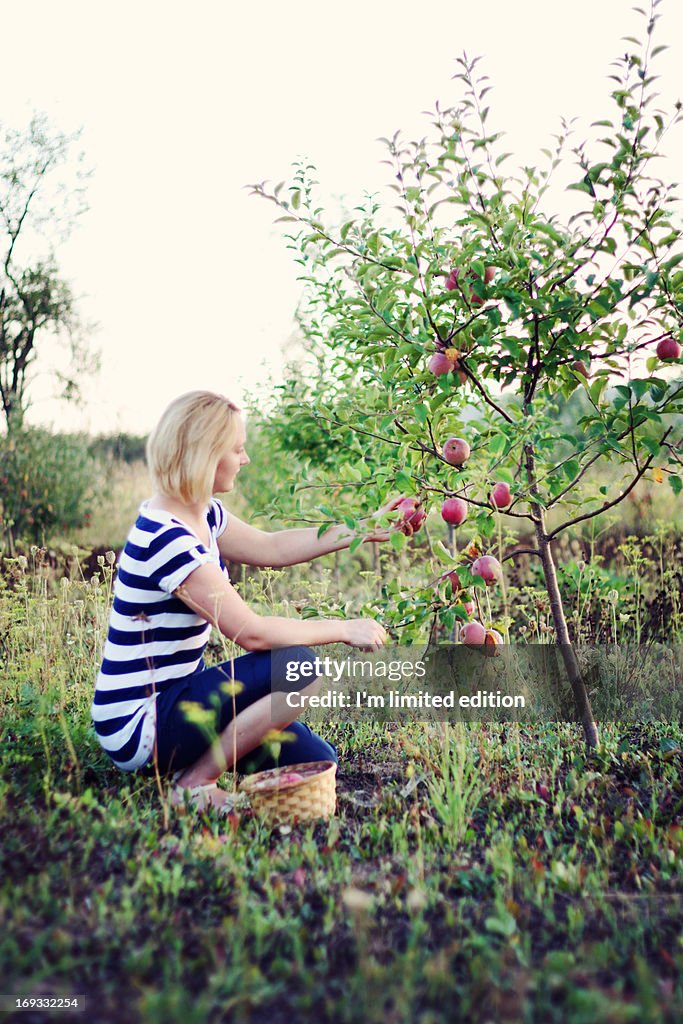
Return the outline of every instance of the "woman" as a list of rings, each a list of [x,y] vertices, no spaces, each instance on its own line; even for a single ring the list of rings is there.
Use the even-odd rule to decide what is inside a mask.
[[[309,695],[319,689],[320,679],[311,679],[310,666],[316,655],[306,645],[341,642],[367,650],[378,650],[387,638],[384,628],[373,619],[292,620],[282,617],[260,615],[250,609],[231,585],[223,561],[235,561],[255,566],[280,567],[300,563],[349,546],[355,534],[338,525],[318,537],[316,527],[267,533],[242,522],[212,495],[232,491],[238,471],[250,461],[245,449],[245,427],[238,408],[224,396],[196,390],[177,398],[167,409],[147,442],[147,459],[156,493],[143,503],[121,555],[103,661],[97,679],[91,713],[99,741],[114,763],[123,770],[135,770],[153,764],[164,774],[174,770],[173,803],[182,803],[187,789],[196,807],[227,806],[230,797],[215,784],[223,771],[235,764],[239,771],[274,765],[263,739],[272,729],[287,729],[291,741],[282,743],[279,764],[338,758],[334,748],[288,712],[286,721],[272,721],[271,691],[283,688],[295,662],[299,665],[300,693]],[[250,653],[207,670],[201,658],[213,626]],[[380,527],[366,534],[365,541],[386,541],[392,531]],[[375,513],[378,517],[396,507],[399,497]]]

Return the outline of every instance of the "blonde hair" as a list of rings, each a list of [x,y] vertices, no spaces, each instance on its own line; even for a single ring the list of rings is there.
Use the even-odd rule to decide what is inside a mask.
[[[160,492],[190,504],[209,501],[217,467],[221,453],[234,439],[238,430],[239,407],[224,396],[208,391],[197,390],[181,395],[168,406],[157,425],[148,438],[146,449],[148,467],[154,483]]]

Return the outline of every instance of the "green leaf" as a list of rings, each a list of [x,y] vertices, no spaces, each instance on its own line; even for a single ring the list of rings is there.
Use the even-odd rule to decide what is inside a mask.
[[[396,552],[400,552],[404,547],[407,539],[405,534],[401,532],[393,532],[390,537],[390,542],[393,548]]]
[[[363,544],[364,538],[362,537],[355,537],[351,542],[348,549],[350,554],[352,554]]]
[[[502,434],[498,434],[493,436],[488,443],[488,450],[490,455],[496,457],[502,454],[506,446],[506,437]]]
[[[662,268],[667,271],[670,271],[680,264],[683,260],[683,253],[679,253],[662,263]]]
[[[596,407],[599,404],[602,393],[607,386],[607,377],[598,377],[598,379],[592,383],[588,390],[591,397],[591,400]]]
[[[442,541],[438,540],[433,546],[433,550],[435,555],[439,561],[449,566],[453,565],[457,561],[451,554],[445,546]]]
[[[595,197],[595,191],[589,178],[587,181],[584,177],[582,181],[568,185],[567,190],[576,190],[584,192],[594,197]]]
[[[495,917],[491,916],[486,918],[484,922],[485,929],[491,933],[498,934],[506,938],[510,937],[517,931],[517,925],[514,916],[508,911],[502,908],[499,908]]]
[[[683,481],[680,476],[674,475],[673,474],[668,476],[668,481],[671,488],[675,496],[679,496],[683,488]]]
[[[433,412],[446,402],[451,396],[450,391],[445,391],[435,396],[431,401],[431,408]]]
[[[483,537],[489,538],[494,534],[495,524],[493,516],[484,514],[477,517],[477,526],[480,532]]]
[[[653,438],[642,438],[641,443],[646,450],[652,455],[657,456],[660,450],[660,445],[659,441]]]

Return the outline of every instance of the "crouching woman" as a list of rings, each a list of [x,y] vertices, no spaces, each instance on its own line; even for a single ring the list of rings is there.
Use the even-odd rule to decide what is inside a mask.
[[[339,525],[318,538],[316,527],[267,532],[254,528],[230,513],[214,495],[230,492],[242,467],[248,465],[245,428],[239,409],[224,396],[201,390],[180,396],[165,411],[147,444],[147,461],[156,493],[142,503],[121,555],[103,658],[90,711],[99,742],[117,767],[127,771],[153,767],[164,775],[173,773],[172,801],[180,803],[187,789],[198,808],[225,805],[229,797],[216,783],[226,768],[246,771],[274,766],[265,737],[272,730],[286,730],[290,741],[281,743],[279,765],[338,758],[334,747],[296,719],[306,700],[278,701],[278,715],[273,719],[273,691],[292,690],[292,666],[298,666],[296,687],[304,697],[315,693],[321,682],[310,673],[316,657],[310,646],[342,642],[366,650],[378,650],[386,640],[385,629],[373,619],[294,620],[255,613],[232,587],[224,562],[232,561],[260,567],[281,567],[304,562],[349,546],[355,534]],[[213,626],[248,653],[209,669],[204,666],[203,654]],[[377,526],[364,536],[368,542],[388,540],[391,530]],[[398,498],[381,508],[376,517],[396,507]]]

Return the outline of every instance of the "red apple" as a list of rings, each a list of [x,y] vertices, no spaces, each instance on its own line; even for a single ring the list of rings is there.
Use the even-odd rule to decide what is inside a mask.
[[[426,513],[418,498],[412,497],[405,497],[396,507],[397,511],[403,516],[403,520],[399,523],[399,527],[404,534],[411,536],[419,530],[423,524],[426,518]]]
[[[462,499],[457,497],[453,497],[445,500],[442,505],[441,513],[442,517],[446,523],[456,526],[462,524],[467,517],[468,513],[468,507],[467,502]]]
[[[484,644],[487,649],[487,653],[497,656],[502,655],[503,652],[501,648],[504,643],[504,640],[501,634],[495,630],[491,629],[486,632]]]
[[[278,782],[281,784],[291,784],[304,781],[304,776],[296,772],[287,772],[281,774],[278,778]]]
[[[475,605],[473,601],[469,599],[461,599],[461,602],[465,611],[468,616],[473,616],[475,609]]]
[[[682,351],[681,345],[670,335],[660,341],[656,347],[657,356],[664,361],[676,360],[680,359]]]
[[[571,363],[571,367],[574,372],[581,375],[585,378],[588,378],[589,373],[587,365],[583,361],[579,360],[576,360]]]
[[[460,367],[459,361],[460,353],[457,349],[451,347],[443,351],[437,351],[431,357],[428,366],[428,370],[436,376],[444,375],[452,371],[455,377],[460,383],[464,383],[467,379],[467,375]]]
[[[448,290],[456,290],[458,287],[458,274],[459,272],[457,268],[453,268],[450,272],[446,279],[445,288]]]
[[[485,301],[482,297],[474,292],[469,284],[464,289],[460,289],[465,299],[475,306],[480,306]],[[453,268],[447,277],[445,286],[447,290],[455,290],[460,288],[459,279],[460,272],[458,268]],[[484,278],[485,284],[489,284],[493,279],[496,271],[494,267],[486,267]],[[467,281],[473,283],[479,280],[479,275],[474,270],[466,274]]]
[[[502,482],[498,482],[494,487],[490,496],[491,503],[498,509],[508,507],[511,503],[512,497],[508,483]]]
[[[443,454],[445,461],[451,465],[459,466],[466,462],[470,455],[470,446],[466,440],[459,438],[450,438],[445,443],[443,449]]]
[[[483,578],[487,586],[495,582],[499,582],[502,577],[502,567],[499,561],[495,557],[488,555],[483,555],[478,558],[472,563],[471,570],[472,574]]]
[[[464,383],[468,380],[467,375],[461,367],[460,360],[460,351],[452,347],[446,349],[444,354],[452,362],[454,378],[457,376],[459,383]]]
[[[440,376],[453,370],[453,363],[443,352],[435,352],[431,357],[428,366],[429,371],[435,375]]]
[[[475,620],[462,625],[459,636],[461,642],[470,645],[475,645],[484,644],[486,641],[487,632],[482,624]]]

